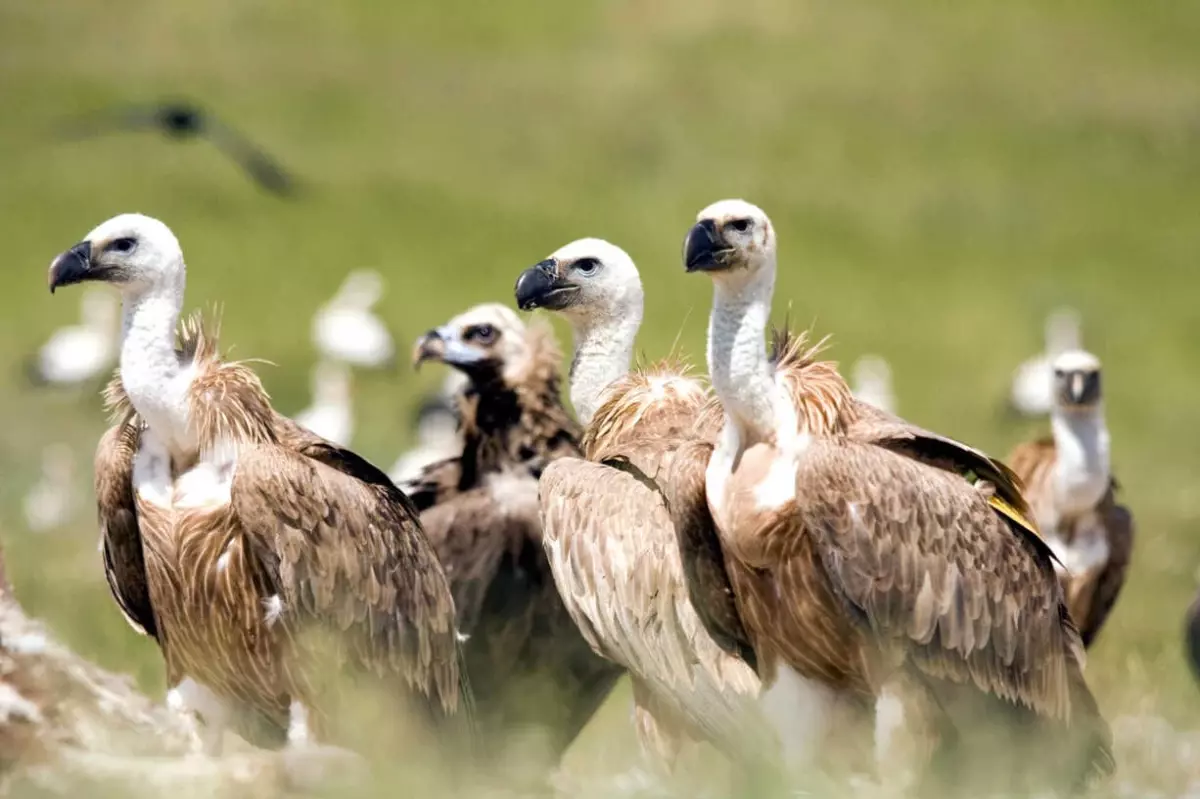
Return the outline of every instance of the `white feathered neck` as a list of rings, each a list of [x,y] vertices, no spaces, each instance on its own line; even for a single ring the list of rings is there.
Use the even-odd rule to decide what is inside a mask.
[[[604,392],[610,384],[629,373],[632,363],[636,338],[643,316],[643,295],[638,291],[636,296],[618,308],[604,310],[572,319],[574,342],[574,353],[570,373],[569,394],[579,422],[586,427],[601,404]]]
[[[1061,515],[1075,515],[1091,509],[1101,500],[1111,481],[1110,439],[1101,402],[1091,408],[1070,410],[1055,408],[1051,415],[1051,424],[1056,452],[1054,471],[1054,482],[1058,508]]]

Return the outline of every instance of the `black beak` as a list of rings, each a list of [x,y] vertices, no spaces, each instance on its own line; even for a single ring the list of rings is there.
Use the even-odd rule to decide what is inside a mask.
[[[1092,405],[1100,399],[1100,372],[1075,372],[1069,375],[1066,387],[1067,401],[1073,405]]]
[[[433,329],[419,337],[414,346],[412,362],[414,368],[419,368],[422,363],[429,360],[441,360],[445,352],[445,343],[437,329]]]
[[[520,310],[528,311],[538,308],[544,308],[548,310],[560,310],[568,306],[572,295],[577,291],[578,287],[560,278],[556,272],[556,263],[552,258],[541,262],[523,271],[516,282],[515,291],[515,299]]]
[[[684,260],[685,268],[688,273],[699,271],[711,271],[723,268],[725,257],[729,250],[719,246],[720,238],[712,220],[705,219],[693,226],[686,237],[684,247]]]
[[[82,282],[95,277],[91,269],[91,242],[83,241],[56,257],[52,262],[49,269],[48,280],[49,288],[52,294],[57,287]]]

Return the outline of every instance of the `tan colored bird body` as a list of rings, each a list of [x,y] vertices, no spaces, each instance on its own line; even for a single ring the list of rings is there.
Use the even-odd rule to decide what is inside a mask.
[[[106,577],[119,605],[134,626],[155,638],[163,652],[174,708],[201,716],[206,728],[206,748],[215,752],[226,724],[260,745],[342,740],[354,725],[339,715],[344,675],[378,688],[380,703],[396,713],[443,719],[463,711],[453,606],[446,579],[407,498],[377,469],[353,453],[324,440],[276,413],[255,374],[244,364],[223,361],[196,319],[185,324],[176,349],[176,329],[184,286],[183,259],[174,236],[158,221],[128,214],[108,221],[51,266],[51,287],[89,280],[112,282],[124,293],[125,319],[120,370],[107,395],[118,422],[101,440],[96,457],[96,483]]]
[[[1068,350],[1053,360],[1053,405],[1051,411],[1052,436],[1025,442],[1014,449],[1007,460],[1021,480],[1042,535],[1058,558],[1059,575],[1071,614],[1079,628],[1085,646],[1091,646],[1119,596],[1132,555],[1134,530],[1132,513],[1116,500],[1116,483],[1111,474],[1108,431],[1105,423],[1100,383],[1100,363],[1093,355],[1077,350]]]
[[[766,696],[786,687],[811,725],[792,740],[819,751],[837,730],[831,709],[874,702],[876,759],[885,765],[892,747],[924,737],[942,751],[953,740],[965,771],[952,779],[1018,785],[1042,777],[1070,785],[1112,769],[1110,734],[1082,677],[1083,650],[1055,577],[1051,554],[1037,536],[1016,481],[1007,467],[972,448],[912,426],[856,401],[833,365],[819,363],[797,343],[768,358],[763,342],[775,275],[774,229],[761,210],[740,201],[724,201],[702,212],[685,245],[688,271],[707,271],[714,279],[715,297],[709,332],[709,371],[726,420],[704,474],[705,492],[745,627],[758,658]],[[1010,751],[1018,758],[1052,756],[1026,771],[1015,769],[1000,754]]]

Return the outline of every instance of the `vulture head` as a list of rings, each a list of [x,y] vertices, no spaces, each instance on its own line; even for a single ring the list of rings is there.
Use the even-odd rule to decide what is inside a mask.
[[[137,296],[156,289],[168,289],[182,293],[185,276],[185,267],[179,242],[167,226],[158,220],[139,214],[122,214],[99,225],[81,241],[54,259],[49,268],[48,283],[52,294],[57,287],[90,281],[111,283],[125,296]]]
[[[568,243],[543,261],[521,272],[515,287],[516,302],[522,310],[544,309],[559,312],[577,326],[590,326],[598,321],[631,317],[641,318],[643,294],[639,273],[630,256],[619,247],[601,239],[587,238]]]
[[[715,279],[735,275],[754,275],[765,267],[774,267],[776,244],[775,234],[769,218],[760,208],[742,200],[717,201],[700,212],[696,223],[687,234],[684,244],[684,265],[688,272],[707,272]]]
[[[1055,357],[1052,367],[1053,372],[1055,405],[1060,409],[1067,411],[1085,411],[1097,407],[1101,401],[1101,365],[1099,359],[1090,353],[1080,350],[1068,350]]]
[[[415,344],[413,358],[415,367],[427,361],[439,361],[459,370],[477,383],[498,377],[511,386],[523,375],[531,356],[525,326],[515,312],[501,304],[488,303],[475,306],[440,326],[429,331],[420,337]]]

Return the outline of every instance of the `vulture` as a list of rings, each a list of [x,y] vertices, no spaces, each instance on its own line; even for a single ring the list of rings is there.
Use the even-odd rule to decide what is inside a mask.
[[[1067,603],[1085,646],[1090,646],[1109,615],[1123,585],[1132,552],[1134,532],[1132,514],[1116,500],[1117,485],[1111,474],[1109,433],[1105,422],[1101,385],[1101,364],[1093,354],[1071,349],[1059,355],[1053,362],[1054,404],[1051,413],[1051,435],[1020,444],[1009,454],[1008,463],[1024,484],[1024,492],[1044,540],[1054,552]]]
[[[707,388],[680,366],[667,363],[631,372],[635,339],[644,313],[641,277],[628,253],[599,239],[583,239],[568,244],[520,275],[514,291],[521,310],[540,308],[557,313],[570,323],[575,341],[568,395],[584,428],[584,458],[561,458],[548,466],[542,476],[539,497],[546,547],[559,593],[577,625],[596,652],[628,670],[633,684],[635,726],[645,754],[670,771],[685,741],[709,741],[741,764],[772,759],[776,744],[758,709],[759,680],[754,669],[754,655],[737,629],[717,639],[709,634],[693,606],[665,489],[655,481],[669,470],[675,452],[703,433],[693,429],[710,397]],[[695,585],[731,599],[722,570],[700,575]],[[712,528],[679,527],[702,542]]]
[[[304,428],[339,446],[347,446],[351,443],[354,427],[353,409],[351,401],[350,371],[343,363],[323,359],[314,367],[310,376],[312,399],[312,404],[295,415],[294,420]]]
[[[462,454],[431,464],[404,486],[420,512],[423,525],[447,575],[455,601],[459,631],[467,638],[462,646],[482,737],[509,747],[522,742],[541,749],[526,756],[544,756],[556,763],[623,673],[618,666],[597,656],[581,635],[558,594],[544,548],[537,498],[539,476],[556,459],[578,455],[579,429],[563,407],[560,395],[561,354],[550,330],[539,325],[526,328],[514,311],[496,303],[474,307],[421,336],[415,347],[414,362],[439,361],[459,371],[469,379],[460,398]]]
[[[77,385],[95,380],[98,384],[110,372],[117,355],[118,313],[117,303],[111,293],[99,287],[89,287],[81,293],[80,309],[81,323],[57,329],[42,346],[28,365],[28,373],[32,382],[39,385],[64,386]]]
[[[876,758],[881,767],[913,767],[904,779],[948,780],[954,786],[1012,787],[1061,780],[1073,788],[1113,769],[1110,732],[1082,675],[1084,650],[1055,575],[1052,552],[1038,536],[1013,473],[976,449],[919,429],[855,400],[833,363],[820,362],[802,338],[783,338],[772,363],[764,343],[776,271],[776,235],[762,210],[743,201],[726,199],[703,210],[684,240],[684,268],[709,275],[714,287],[707,356],[712,384],[721,407],[722,429],[707,458],[679,457],[669,479],[697,516],[709,512],[742,622],[756,656],[765,696],[793,703],[793,721],[805,724],[811,744],[824,745],[822,730],[837,734],[830,708],[874,708]]]
[[[1058,355],[1069,350],[1079,349],[1081,345],[1081,323],[1078,311],[1068,307],[1054,309],[1047,317],[1045,323],[1045,351],[1021,363],[1013,372],[1009,401],[1009,410],[1021,416],[1044,416],[1050,413],[1055,404],[1052,362]]]
[[[317,311],[312,322],[312,337],[314,345],[323,358],[366,369],[392,368],[395,361],[395,346],[391,333],[372,310],[382,296],[384,285],[382,276],[374,270],[361,269],[350,272],[334,297]]]
[[[891,368],[888,362],[881,355],[863,355],[852,365],[852,393],[857,400],[870,404],[890,414],[896,413],[896,402],[894,393]]]
[[[145,216],[127,213],[108,220],[51,262],[49,289],[87,281],[106,282],[120,293],[124,309],[119,368],[106,396],[116,422],[101,439],[96,453],[95,472],[104,572],[118,606],[135,629],[156,639],[165,660],[169,705],[188,719],[200,718],[197,745],[216,754],[227,728],[260,746],[350,745],[349,741],[380,732],[337,710],[360,696],[336,677],[355,677],[354,687],[369,690],[382,721],[412,719],[411,741],[460,727],[469,708],[461,671],[452,597],[443,571],[420,526],[415,507],[381,472],[355,453],[324,440],[275,412],[256,374],[243,363],[223,360],[197,316],[185,321],[176,337],[185,286],[185,266],[179,243],[166,224]]]

